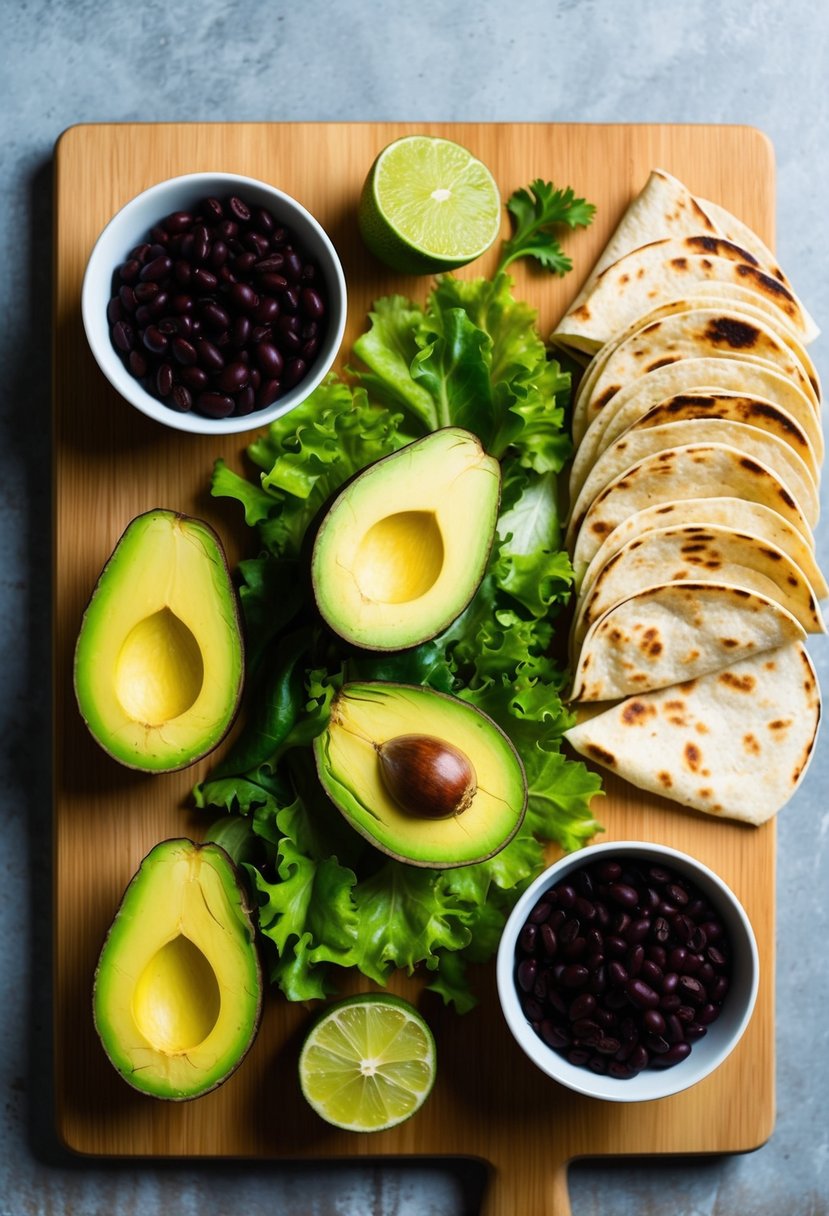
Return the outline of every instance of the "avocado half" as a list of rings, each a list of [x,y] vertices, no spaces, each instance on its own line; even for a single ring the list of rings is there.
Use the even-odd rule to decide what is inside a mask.
[[[460,615],[474,595],[485,572],[495,533],[501,490],[500,463],[485,452],[475,435],[455,427],[438,430],[369,466],[342,489],[319,526],[311,558],[312,585],[319,612],[331,629],[353,645],[380,651],[410,648],[438,634]]]
[[[106,1054],[120,1075],[137,1090],[158,1098],[184,1100],[198,1097],[222,1083],[236,1069],[255,1038],[261,1013],[262,979],[247,899],[230,857],[217,845],[176,838],[159,843],[145,857],[127,889],[105,941],[95,975],[93,999],[94,1022]]]
[[[127,527],[100,576],[85,613],[76,646],[74,669],[75,690],[80,712],[94,738],[113,758],[132,768],[158,773],[187,767],[213,749],[226,734],[238,710],[244,678],[243,644],[236,596],[220,540],[206,522],[158,508],[134,519]]]
[[[440,869],[470,864],[487,859],[503,848],[519,829],[527,806],[527,782],[522,762],[510,739],[490,718],[463,700],[424,687],[382,682],[344,684],[332,703],[329,725],[313,744],[319,778],[326,792],[351,825],[379,849],[397,859],[413,865]],[[392,797],[384,780],[378,748],[392,740],[413,736],[443,741],[467,757],[475,775],[475,788],[461,812],[440,819],[411,812]],[[405,801],[412,807],[417,801],[416,787]]]

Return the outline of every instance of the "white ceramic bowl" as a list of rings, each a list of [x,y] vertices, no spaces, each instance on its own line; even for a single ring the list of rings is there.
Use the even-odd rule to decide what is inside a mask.
[[[642,842],[615,842],[609,841],[567,855],[543,872],[528,888],[513,909],[502,934],[497,961],[497,986],[502,1009],[510,1030],[522,1049],[543,1072],[574,1091],[608,1101],[633,1102],[662,1098],[691,1087],[715,1070],[736,1047],[750,1020],[758,989],[759,963],[755,937],[747,915],[732,891],[713,871],[698,860],[666,846]],[[575,1066],[544,1043],[531,1026],[520,1005],[515,978],[516,943],[522,927],[542,894],[577,870],[602,858],[644,859],[673,870],[693,883],[718,912],[730,941],[732,957],[730,983],[720,1016],[709,1026],[706,1036],[694,1042],[689,1057],[668,1069],[645,1069],[633,1078],[621,1079],[595,1074],[583,1066]]]
[[[133,198],[111,220],[95,244],[86,269],[82,293],[82,316],[87,338],[98,365],[115,389],[139,411],[171,428],[203,434],[237,433],[263,427],[295,407],[310,394],[328,372],[340,348],[346,320],[346,285],[341,263],[331,240],[316,219],[295,199],[267,183],[239,175],[211,172],[190,174],[162,181]],[[235,194],[250,204],[267,207],[279,222],[292,231],[308,257],[317,263],[325,283],[327,318],[325,336],[304,379],[267,408],[241,417],[214,419],[194,413],[178,413],[150,394],[127,370],[111,342],[106,310],[112,291],[112,275],[131,249],[148,238],[149,229],[175,210],[188,210],[208,195],[222,198]]]

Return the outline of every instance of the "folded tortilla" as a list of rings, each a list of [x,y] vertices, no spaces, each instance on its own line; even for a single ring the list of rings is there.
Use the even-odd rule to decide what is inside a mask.
[[[624,330],[614,336],[597,351],[579,382],[574,399],[574,412],[580,413],[584,408],[583,399],[591,396],[594,385],[608,358],[622,342],[652,322],[668,316],[711,308],[733,310],[745,316],[762,321],[780,335],[798,359],[809,377],[814,383],[818,382],[818,371],[806,348],[795,332],[782,317],[781,313],[752,292],[740,286],[716,281],[697,285],[699,290],[690,292],[683,297],[668,301],[635,318]]]
[[[710,358],[693,358],[659,368],[629,385],[616,394],[587,430],[576,451],[571,472],[571,485],[577,490],[600,453],[635,421],[656,405],[679,393],[713,392],[723,390],[762,397],[779,405],[798,421],[810,439],[819,463],[824,457],[824,444],[820,421],[809,399],[790,379],[769,366],[739,360]]]
[[[697,678],[755,654],[806,638],[805,632],[794,616],[775,601],[738,585],[688,580],[647,587],[608,609],[589,628],[581,646],[569,698],[573,702],[609,701]]]
[[[608,405],[619,391],[657,369],[687,359],[701,358],[728,359],[769,364],[796,384],[819,413],[821,388],[816,378],[813,382],[795,353],[780,335],[758,318],[746,316],[733,310],[702,309],[675,314],[658,319],[633,333],[612,351],[594,381],[589,395],[580,395],[573,416],[573,436],[576,443],[580,441],[590,424]]]
[[[609,483],[593,502],[584,516],[573,544],[573,563],[578,575],[587,567],[603,541],[617,526],[634,513],[657,503],[667,503],[685,499],[721,496],[724,488],[732,496],[760,503],[773,509],[798,530],[809,544],[813,545],[811,531],[800,506],[773,470],[761,462],[728,445],[699,443],[663,450],[645,458]]]
[[[818,565],[813,551],[800,532],[794,528],[775,511],[765,505],[732,497],[699,498],[658,504],[634,513],[613,530],[600,547],[578,583],[581,595],[587,596],[598,574],[615,554],[630,541],[655,530],[686,525],[725,526],[750,535],[787,553],[803,573],[819,599],[829,597],[829,586]]]
[[[801,507],[807,522],[812,528],[816,525],[820,512],[820,501],[814,477],[802,459],[784,442],[776,436],[755,426],[729,420],[713,418],[681,420],[641,429],[635,425],[626,431],[598,457],[584,483],[572,508],[566,539],[568,545],[572,545],[589,507],[607,485],[644,458],[667,449],[702,443],[715,443],[728,445],[758,460],[771,469]]]
[[[606,767],[635,786],[708,813],[758,825],[775,815],[787,802],[803,778],[815,748],[821,709],[816,674],[804,646],[796,642],[750,657],[704,677],[627,699],[564,732],[575,752]]]
[[[770,250],[754,232],[724,208],[693,196],[685,185],[658,168],[652,172],[642,191],[631,203],[575,300],[552,336],[552,341],[573,350],[594,352],[635,316],[644,313],[657,301],[680,293],[669,285],[687,290],[687,284],[704,279],[727,279],[748,286],[784,314],[807,344],[818,335],[818,328],[796,296]],[[672,265],[675,259],[698,255],[701,247],[710,262],[713,247],[700,244],[712,238],[722,238],[742,251],[741,271],[734,273],[721,266]],[[640,252],[656,243],[663,244],[662,268],[655,277],[642,267]],[[681,248],[684,238],[696,239],[697,245]],[[672,250],[663,250],[667,241],[673,242]],[[728,260],[725,250],[718,251]]]
[[[611,557],[579,598],[579,606],[570,632],[574,654],[589,628],[604,612],[640,590],[664,583],[689,580],[725,583],[754,591],[777,602],[794,616],[808,633],[824,633],[826,629],[815,594],[804,573],[783,550],[750,534],[742,533],[729,527],[689,524],[655,530],[630,540]]]

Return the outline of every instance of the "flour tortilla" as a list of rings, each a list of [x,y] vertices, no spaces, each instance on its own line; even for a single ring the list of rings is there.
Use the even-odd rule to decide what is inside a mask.
[[[784,807],[804,776],[815,747],[821,710],[816,673],[802,644],[796,642],[749,658],[698,679],[628,699],[564,732],[575,752],[604,766],[637,787],[705,812],[759,826]]]
[[[674,395],[652,406],[640,417],[635,409],[630,410],[630,423],[596,453],[590,466],[586,460],[575,460],[571,469],[569,483],[570,502],[575,504],[585,483],[604,453],[633,431],[649,430],[680,422],[696,421],[700,423],[720,421],[742,424],[773,436],[790,448],[806,468],[814,486],[819,487],[821,465],[806,429],[782,407],[764,398],[719,389],[706,392],[701,389]],[[618,430],[613,422],[604,433],[609,435]]]
[[[659,368],[622,389],[601,412],[586,432],[577,449],[571,471],[571,502],[599,454],[619,435],[654,406],[680,393],[730,391],[762,397],[781,406],[801,425],[811,441],[818,463],[824,456],[823,437],[819,418],[810,401],[792,381],[769,366],[730,359],[696,358]]]
[[[714,281],[697,285],[699,289],[681,298],[668,301],[635,318],[625,329],[611,338],[594,356],[578,385],[573,407],[574,416],[582,417],[588,400],[592,394],[596,380],[615,349],[628,338],[646,327],[652,322],[672,315],[708,309],[732,310],[744,316],[761,321],[777,333],[796,356],[813,385],[819,386],[819,376],[813,360],[795,332],[782,317],[781,313],[752,292],[739,286]]]
[[[602,329],[601,315],[585,316],[583,309],[603,275],[621,260],[653,243],[690,237],[721,237],[745,251],[748,265],[769,276],[773,283],[753,283],[754,288],[774,301],[774,306],[786,315],[807,344],[819,334],[817,325],[796,297],[791,285],[771,252],[755,232],[722,206],[694,196],[686,186],[664,170],[656,168],[652,171],[644,187],[625,210],[614,232],[551,340],[572,349],[593,352],[612,336],[614,325]],[[653,300],[642,305],[628,308],[628,319],[644,312]],[[774,289],[778,283],[785,289],[781,294]]]
[[[776,436],[757,427],[722,419],[688,419],[640,429],[636,426],[631,427],[602,452],[585,481],[572,508],[566,539],[567,545],[572,545],[590,505],[609,483],[646,457],[667,449],[701,443],[715,443],[728,445],[761,462],[773,471],[800,506],[807,522],[812,528],[816,525],[820,512],[820,500],[813,476],[804,462],[790,447]]]
[[[813,383],[799,359],[782,337],[762,321],[731,310],[701,309],[670,315],[656,320],[632,334],[616,347],[594,380],[590,394],[579,398],[572,425],[574,440],[578,443],[591,423],[619,391],[660,367],[695,358],[736,359],[747,362],[769,364],[795,382],[819,412],[820,392],[818,379]]]
[[[772,435],[789,447],[806,467],[814,484],[819,486],[821,467],[813,446],[806,432],[799,422],[780,406],[762,398],[721,391],[715,394],[681,394],[653,407],[643,416],[632,423],[628,430],[645,430],[675,422],[693,420],[720,420],[740,423]]]
[[[577,573],[586,569],[604,539],[629,516],[649,506],[686,499],[720,496],[726,486],[730,495],[763,504],[778,512],[812,545],[811,531],[800,506],[773,471],[766,465],[732,447],[722,444],[693,444],[658,452],[644,459],[610,483],[591,504],[578,531],[573,549],[573,563]]]
[[[687,580],[644,588],[607,610],[590,627],[581,646],[569,699],[578,702],[608,701],[694,679],[730,665],[746,657],[805,638],[805,632],[794,616],[772,599],[733,584]]]
[[[749,534],[743,534],[729,527],[707,527],[698,523],[652,531],[629,541],[610,558],[587,589],[582,592],[571,632],[571,643],[575,654],[591,624],[610,608],[641,589],[670,582],[693,580],[726,583],[757,592],[777,602],[794,616],[808,633],[826,632],[815,594],[804,573],[784,551]]]
[[[588,293],[599,274],[623,256],[653,240],[700,234],[722,236],[748,250],[769,273],[788,286],[787,280],[771,252],[751,229],[721,206],[694,196],[684,184],[663,169],[653,169],[644,187],[629,205],[583,286],[574,306]]]
[[[577,583],[581,595],[587,596],[598,574],[609,560],[628,542],[651,531],[669,527],[698,524],[704,526],[725,526],[753,536],[759,541],[783,550],[801,570],[819,599],[829,596],[829,586],[818,565],[813,551],[800,532],[794,528],[775,511],[765,505],[732,497],[711,497],[657,504],[632,514],[610,533]]]

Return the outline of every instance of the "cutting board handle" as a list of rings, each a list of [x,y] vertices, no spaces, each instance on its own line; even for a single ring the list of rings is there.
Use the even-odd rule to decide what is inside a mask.
[[[493,1171],[484,1196],[482,1216],[571,1216],[568,1186],[568,1161],[559,1161],[554,1164],[550,1163],[542,1174],[520,1167],[517,1162],[508,1166],[499,1164]]]

